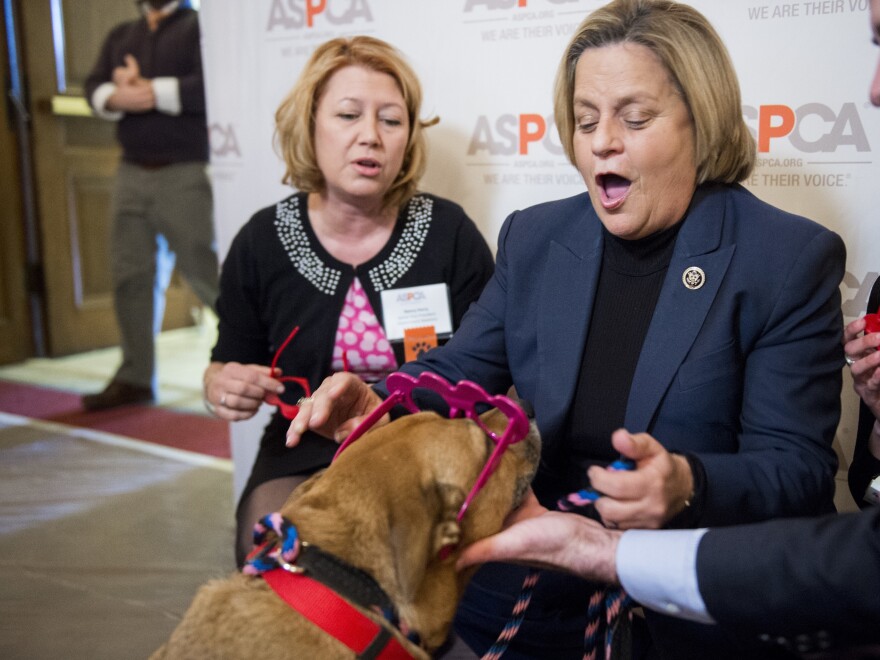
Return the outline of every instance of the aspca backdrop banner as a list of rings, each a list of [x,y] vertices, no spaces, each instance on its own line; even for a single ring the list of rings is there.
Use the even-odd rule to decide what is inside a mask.
[[[880,223],[878,217],[880,163],[876,155],[880,138],[880,110],[869,105],[868,90],[876,61],[876,49],[869,40],[868,0],[806,0],[791,2],[692,2],[709,18],[727,44],[740,79],[743,95],[743,114],[757,140],[758,166],[746,185],[759,197],[779,207],[811,218],[841,234],[848,250],[846,275],[840,289],[845,323],[864,313],[870,288],[880,271]],[[837,436],[846,469],[854,445],[858,400],[852,389],[849,369],[845,369],[842,396],[842,417]]]
[[[430,163],[421,188],[457,201],[469,212],[493,247],[503,219],[515,209],[581,192],[585,188],[576,170],[565,159],[552,115],[552,85],[561,53],[581,19],[604,2],[597,0],[228,0],[200,0],[218,240],[222,257],[238,229],[255,212],[292,192],[280,183],[284,168],[273,144],[274,112],[317,44],[338,36],[366,34],[388,40],[404,53],[421,79],[424,90],[423,118],[440,117],[440,123],[429,129]],[[743,114],[757,140],[758,167],[746,184],[757,196],[790,211],[810,217],[842,234],[848,246],[847,274],[841,288],[844,315],[847,321],[864,312],[870,287],[880,268],[880,224],[876,217],[880,166],[874,153],[880,140],[880,110],[871,108],[866,98],[874,61],[868,21],[868,0],[694,0],[691,4],[707,16],[726,42],[739,75],[743,96]],[[249,424],[233,424],[233,455],[236,465],[236,496],[246,475],[264,417]],[[837,437],[844,457],[851,456],[857,402],[847,379],[842,396],[844,413]]]

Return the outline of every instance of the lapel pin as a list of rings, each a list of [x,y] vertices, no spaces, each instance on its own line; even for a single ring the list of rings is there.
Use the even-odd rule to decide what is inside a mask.
[[[686,268],[682,276],[682,281],[686,288],[690,290],[696,290],[701,288],[705,282],[705,273],[701,268],[694,266]]]

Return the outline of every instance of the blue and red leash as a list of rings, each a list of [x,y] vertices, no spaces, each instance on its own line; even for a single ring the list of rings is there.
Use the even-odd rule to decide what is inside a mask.
[[[614,637],[623,616],[628,626],[632,619],[632,600],[621,587],[596,588],[590,597],[587,613],[587,622],[584,635],[584,651],[583,660],[598,660],[598,652],[601,645],[604,649],[604,660],[612,660],[614,647]],[[533,591],[540,578],[540,569],[530,569],[526,576],[520,593],[514,605],[510,619],[494,643],[481,658],[481,660],[500,660],[519,630],[532,597]],[[580,490],[565,497],[557,502],[557,510],[576,513],[594,504],[601,494],[593,489],[589,488]],[[613,462],[608,468],[615,470],[632,470],[636,467],[631,460],[622,458]]]

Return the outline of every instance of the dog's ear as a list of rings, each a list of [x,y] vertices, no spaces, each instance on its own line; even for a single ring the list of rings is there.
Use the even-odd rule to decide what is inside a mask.
[[[440,505],[440,514],[434,527],[433,542],[430,552],[436,557],[445,557],[445,553],[459,544],[461,540],[461,527],[456,519],[458,512],[464,501],[466,496],[462,489],[452,484],[446,483],[437,483],[438,501]]]
[[[461,528],[455,518],[467,495],[457,486],[441,482],[436,482],[421,491],[422,498],[414,498],[408,526],[396,529],[391,538],[392,559],[397,582],[406,601],[412,602],[425,587],[424,583],[428,567],[442,560],[441,549],[455,547],[461,540]],[[416,516],[422,516],[422,524],[412,524]]]

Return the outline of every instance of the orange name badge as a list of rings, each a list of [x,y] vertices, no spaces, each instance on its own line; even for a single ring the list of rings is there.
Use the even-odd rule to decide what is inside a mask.
[[[411,328],[404,329],[404,337],[405,359],[407,362],[415,360],[424,353],[433,348],[438,347],[438,341],[435,329],[433,325]]]

